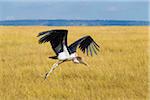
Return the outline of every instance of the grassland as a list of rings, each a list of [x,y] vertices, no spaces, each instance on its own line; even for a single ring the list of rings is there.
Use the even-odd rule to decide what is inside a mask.
[[[98,27],[49,27],[43,26],[29,27],[25,27],[17,26],[19,27],[10,26],[8,27],[0,26],[0,100],[144,100],[148,99],[148,50],[148,27],[144,26],[116,27],[105,26],[105,27],[100,26]],[[45,72],[47,72],[52,65],[52,64],[56,62],[55,60],[48,59],[49,56],[54,54],[48,43],[47,44],[39,45],[37,35],[41,31],[49,30],[51,29],[68,29],[69,31],[68,37],[69,43],[71,43],[80,37],[86,35],[91,35],[100,46],[101,48],[98,56],[88,57],[83,54],[78,50],[79,54],[84,57],[85,61],[89,63],[89,67],[85,67],[84,65],[76,65],[71,62],[67,62],[59,66],[50,76],[47,80],[43,79]]]

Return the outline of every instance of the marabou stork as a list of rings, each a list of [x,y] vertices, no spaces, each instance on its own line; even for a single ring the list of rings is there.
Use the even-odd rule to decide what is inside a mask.
[[[53,50],[54,50],[54,51],[56,55],[57,56],[48,57],[54,59],[58,59],[58,60],[52,67],[49,71],[49,72],[46,73],[45,78],[46,79],[53,70],[60,64],[66,61],[73,61],[74,63],[88,65],[84,62],[83,62],[82,58],[78,56],[76,52],[78,46],[84,54],[86,52],[87,56],[90,52],[91,57],[92,56],[94,52],[96,55],[98,50],[99,52],[99,47],[97,43],[93,40],[91,36],[85,36],[76,41],[70,45],[68,46],[67,42],[67,38],[68,30],[62,29],[58,29],[56,30],[51,30],[42,32],[38,34],[38,38],[40,35],[41,37],[39,40],[40,45],[41,43],[50,42]]]

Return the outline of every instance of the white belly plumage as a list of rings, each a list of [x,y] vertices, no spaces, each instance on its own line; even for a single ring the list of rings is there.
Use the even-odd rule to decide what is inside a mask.
[[[61,60],[70,60],[74,58],[75,56],[76,58],[76,54],[74,53],[70,55],[68,51],[66,46],[64,44],[63,48],[63,52],[60,52],[58,55],[58,59]]]
[[[69,56],[66,52],[61,52],[60,54],[59,52],[58,59],[61,60],[65,60],[69,58],[70,58],[70,54]]]

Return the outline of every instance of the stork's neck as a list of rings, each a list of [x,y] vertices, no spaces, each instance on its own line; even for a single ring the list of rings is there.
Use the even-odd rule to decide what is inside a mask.
[[[73,58],[77,57],[78,56],[77,53],[72,53],[71,56]]]

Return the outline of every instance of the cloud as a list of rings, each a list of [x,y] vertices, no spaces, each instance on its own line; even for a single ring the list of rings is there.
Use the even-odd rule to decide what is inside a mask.
[[[15,17],[13,16],[8,16],[3,20],[15,20]]]
[[[111,7],[108,7],[107,11],[114,12],[119,11],[118,7],[114,6],[109,6]]]

